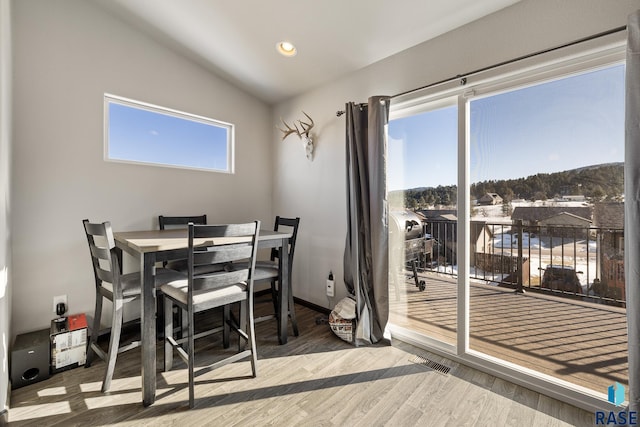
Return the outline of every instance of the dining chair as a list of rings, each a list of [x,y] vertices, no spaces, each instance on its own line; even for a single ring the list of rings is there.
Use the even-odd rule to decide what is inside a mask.
[[[188,367],[189,399],[189,407],[194,408],[194,377],[196,369],[194,358],[195,353],[194,340],[204,336],[223,331],[221,327],[195,334],[194,315],[202,311],[235,303],[240,303],[238,322],[230,322],[232,330],[239,334],[238,352],[207,366],[198,366],[197,371],[215,369],[230,363],[250,357],[253,378],[257,375],[257,358],[254,328],[253,299],[254,273],[260,222],[256,221],[251,223],[218,225],[202,225],[188,224],[188,265],[187,278],[165,284],[160,288],[165,296],[165,346],[164,367],[166,372],[172,368],[174,351],[184,360]],[[186,312],[187,328],[187,338],[177,339],[173,337],[172,305],[176,305]],[[232,263],[236,260],[249,260],[244,269]],[[215,268],[198,270],[198,266],[214,266]]]
[[[118,354],[140,346],[140,341],[133,341],[126,345],[120,346],[121,331],[123,319],[123,308],[126,303],[138,300],[141,296],[141,277],[139,272],[123,274],[122,269],[122,251],[116,247],[110,222],[91,223],[85,218],[83,224],[90,252],[94,274],[96,295],[93,325],[88,346],[85,367],[91,366],[94,353],[105,361],[107,365],[102,385],[102,393],[109,390]],[[97,342],[100,332],[103,298],[112,302],[112,318],[108,351],[104,352]],[[162,284],[184,278],[184,274],[161,268],[156,269],[155,282],[156,287]]]
[[[257,323],[275,318],[278,318],[279,311],[278,294],[278,287],[282,283],[280,271],[279,252],[278,248],[272,248],[269,260],[258,260],[256,263],[254,282],[260,282],[269,281],[271,285],[271,295],[274,308],[274,314],[262,316],[256,319]],[[289,240],[288,254],[289,276],[288,301],[288,315],[291,321],[293,331],[295,336],[299,335],[298,326],[295,313],[294,301],[291,283],[291,275],[300,218],[288,218],[276,216],[274,227],[274,231],[282,231],[283,226],[287,230],[291,232],[292,236]]]

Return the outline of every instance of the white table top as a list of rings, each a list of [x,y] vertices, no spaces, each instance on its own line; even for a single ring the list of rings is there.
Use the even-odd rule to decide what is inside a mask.
[[[188,244],[188,229],[172,229],[170,230],[146,230],[140,231],[118,232],[114,232],[114,239],[118,242],[131,248],[140,253],[164,251],[178,249],[187,248]],[[273,240],[289,238],[293,235],[289,232],[278,232],[266,230],[261,230],[259,236],[259,241]],[[239,238],[224,237],[215,239],[195,239],[194,242],[197,245],[208,243],[215,244],[223,244],[242,241],[246,238]]]

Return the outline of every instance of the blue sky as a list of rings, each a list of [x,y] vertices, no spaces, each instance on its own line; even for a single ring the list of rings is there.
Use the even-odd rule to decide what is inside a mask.
[[[624,65],[612,67],[488,97],[475,99],[470,102],[471,120],[471,182],[518,178],[541,173],[550,173],[597,164],[624,161]],[[388,190],[444,185],[455,185],[457,181],[457,107],[450,107],[391,121],[389,127]]]
[[[110,102],[109,107],[109,158],[115,159],[220,170],[227,170],[227,129],[222,127],[187,119]]]

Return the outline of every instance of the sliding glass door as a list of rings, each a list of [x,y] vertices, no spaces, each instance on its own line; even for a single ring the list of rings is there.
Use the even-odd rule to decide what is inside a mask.
[[[606,396],[608,387],[616,382],[627,384],[627,345],[624,270],[624,50],[618,46],[593,54],[578,55],[518,70],[514,65],[502,75],[498,70],[463,82],[463,87],[432,88],[392,103],[389,136],[388,174],[390,210],[390,321],[392,332],[479,366],[486,365],[495,372],[497,365],[533,384],[550,384],[551,389]]]
[[[615,65],[510,90],[478,96],[469,101],[472,216],[479,238],[475,238],[471,269],[479,281],[471,285],[469,345],[470,349],[603,393],[615,382],[625,383],[627,378],[625,318],[623,269],[624,207],[623,163],[624,159],[624,65]]]
[[[397,113],[391,118],[388,129],[389,139],[388,180],[390,211],[390,268],[392,272],[390,283],[390,309],[391,322],[453,346],[457,339],[457,260],[456,256],[458,111],[455,97],[428,104],[422,108]]]

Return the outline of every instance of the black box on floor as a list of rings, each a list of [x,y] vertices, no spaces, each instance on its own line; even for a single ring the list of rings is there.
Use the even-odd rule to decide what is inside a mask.
[[[14,389],[50,378],[49,362],[50,348],[50,333],[49,328],[28,333],[18,335],[15,340],[11,353],[11,377],[12,389]]]

